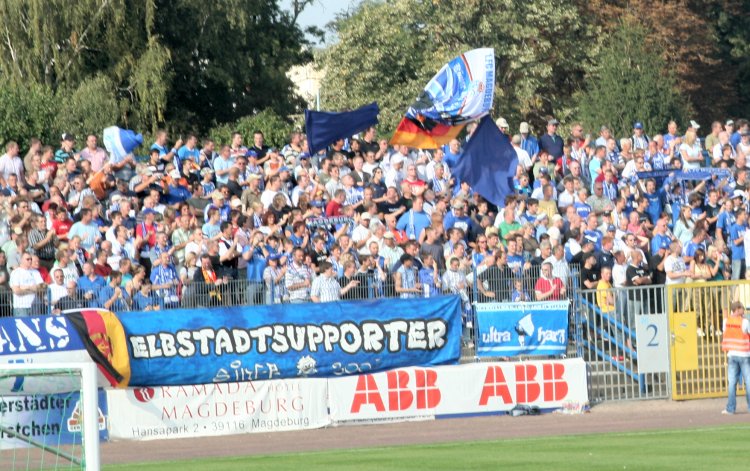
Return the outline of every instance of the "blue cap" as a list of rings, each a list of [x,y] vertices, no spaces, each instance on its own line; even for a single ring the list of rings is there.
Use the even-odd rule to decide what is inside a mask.
[[[322,201],[315,200],[311,202],[310,203],[312,207],[321,208],[325,207],[325,203],[326,202]]]
[[[270,259],[268,260],[274,260],[278,261],[279,260],[282,258],[282,254],[277,253],[275,254],[270,254],[268,258]]]
[[[643,125],[642,122],[635,122],[633,127],[635,128],[633,129],[643,129]]]
[[[291,168],[287,166],[284,166],[279,169],[279,173],[282,172],[286,171],[287,172],[291,172]]]
[[[145,208],[147,209],[143,210],[142,215],[145,216],[151,214],[156,214],[156,211],[150,208]]]
[[[616,227],[614,225],[610,224],[607,229],[608,233],[610,231],[616,231]]]
[[[306,153],[302,153],[299,155],[299,159],[303,160],[304,159],[309,159],[311,157],[310,154],[305,152]]]
[[[252,150],[248,150],[245,155],[247,157],[257,157],[258,155],[256,151]]]

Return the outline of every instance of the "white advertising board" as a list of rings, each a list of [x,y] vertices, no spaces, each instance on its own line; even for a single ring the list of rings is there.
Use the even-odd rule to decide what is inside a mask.
[[[220,383],[204,385],[132,388],[108,391],[107,395],[110,406],[110,438],[115,439],[140,440],[228,435],[248,433],[312,429],[323,427],[329,424],[327,409],[327,379],[293,379],[235,383]]]
[[[428,368],[409,368],[368,375],[329,379],[330,412],[333,423],[372,423],[388,421],[419,420],[464,415],[505,413],[518,404],[538,406],[541,410],[566,409],[577,410],[588,401],[585,362],[581,359],[494,363],[478,363],[466,365]]]

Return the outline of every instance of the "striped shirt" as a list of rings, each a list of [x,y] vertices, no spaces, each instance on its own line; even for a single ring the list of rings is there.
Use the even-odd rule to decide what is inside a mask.
[[[340,295],[341,287],[335,278],[323,275],[316,277],[312,284],[311,292],[311,296],[319,298],[319,302],[331,302],[340,300]]]
[[[309,301],[310,295],[310,287],[306,286],[299,287],[295,289],[290,289],[291,286],[303,283],[312,279],[312,270],[304,264],[300,266],[295,263],[291,263],[289,266],[285,275],[285,285],[288,291],[290,301]]]

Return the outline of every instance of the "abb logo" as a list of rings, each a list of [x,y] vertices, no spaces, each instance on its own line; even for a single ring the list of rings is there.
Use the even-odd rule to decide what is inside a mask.
[[[489,400],[494,397],[500,397],[505,404],[522,403],[529,403],[539,400],[541,395],[542,401],[560,401],[566,397],[569,389],[567,382],[563,377],[565,370],[565,365],[560,363],[546,363],[541,366],[541,378],[540,378],[538,365],[520,364],[515,366],[515,385],[516,401],[513,400],[510,387],[507,382],[501,366],[492,366],[487,369],[480,399],[479,405],[487,405]]]
[[[382,374],[357,376],[357,382],[349,413],[355,414],[370,407],[379,412],[392,412],[435,409],[440,406],[442,413],[461,404],[472,410],[486,410],[487,406],[492,407],[493,398],[499,398],[503,404],[528,404],[536,402],[557,402],[567,398],[570,388],[565,376],[566,369],[564,362],[550,362],[546,363],[490,365],[467,374],[458,370],[412,369],[385,372],[385,385]],[[466,390],[475,392],[467,394]],[[438,377],[441,382],[438,386]]]
[[[414,379],[411,385],[411,377],[408,370],[390,371],[386,373],[387,385],[386,391],[387,409],[383,396],[373,375],[359,375],[351,407],[351,413],[358,413],[362,407],[368,404],[374,406],[378,412],[391,411],[402,411],[410,408],[414,405],[419,410],[435,408],[441,401],[441,393],[436,383],[438,376],[436,370],[424,369],[412,369]]]

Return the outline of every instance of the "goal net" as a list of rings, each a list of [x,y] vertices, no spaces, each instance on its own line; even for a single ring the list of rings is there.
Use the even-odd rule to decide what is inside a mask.
[[[97,371],[95,363],[68,363],[64,364],[44,363],[23,363],[19,364],[0,364],[0,470],[43,470],[62,469],[99,470],[99,436],[106,428],[104,416],[100,410],[97,383]]]

